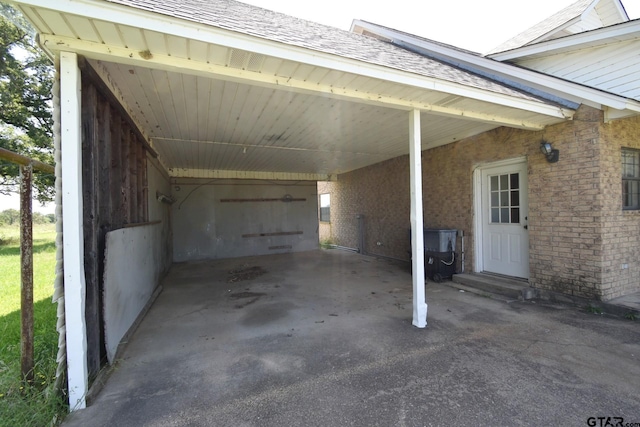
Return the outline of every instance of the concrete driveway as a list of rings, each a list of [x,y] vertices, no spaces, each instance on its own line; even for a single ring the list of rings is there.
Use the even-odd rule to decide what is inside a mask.
[[[489,299],[441,284],[427,283],[428,325],[424,330],[411,326],[411,280],[407,265],[335,250],[174,265],[163,284],[164,289],[127,346],[107,382],[91,406],[68,417],[65,426],[480,426],[559,425],[582,426],[604,425],[596,417],[622,417],[625,423],[640,423],[640,322],[592,314],[571,306]]]

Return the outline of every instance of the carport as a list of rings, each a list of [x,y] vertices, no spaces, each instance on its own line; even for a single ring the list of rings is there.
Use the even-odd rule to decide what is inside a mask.
[[[59,205],[62,209],[63,264],[56,294],[65,300],[59,328],[67,335],[61,352],[66,356],[71,408],[82,408],[91,378],[155,296],[159,279],[173,261],[307,251],[319,246],[310,224],[317,222],[317,198],[305,183],[339,179],[339,174],[403,155],[410,155],[411,221],[413,262],[413,326],[426,327],[427,307],[424,288],[421,151],[504,126],[534,130],[569,119],[570,114],[557,104],[412,51],[412,47],[319,25],[232,1],[58,0],[19,0],[14,2],[37,29],[40,44],[56,61],[59,84],[54,95],[57,123]]]

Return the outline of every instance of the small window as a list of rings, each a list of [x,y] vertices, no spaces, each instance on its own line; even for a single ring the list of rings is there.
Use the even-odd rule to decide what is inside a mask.
[[[622,205],[623,209],[632,210],[640,210],[640,150],[624,148],[622,150]]]
[[[491,219],[491,223],[520,223],[520,197],[519,174],[516,173],[491,176],[489,178]]]
[[[330,194],[320,194],[320,213],[319,217],[321,222],[330,222]]]

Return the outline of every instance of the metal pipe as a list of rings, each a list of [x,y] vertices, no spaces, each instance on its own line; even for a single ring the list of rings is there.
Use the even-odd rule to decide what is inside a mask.
[[[28,157],[22,155],[0,147],[0,159],[9,161],[23,166],[32,165],[34,169],[51,174],[55,173],[54,167],[50,165]]]

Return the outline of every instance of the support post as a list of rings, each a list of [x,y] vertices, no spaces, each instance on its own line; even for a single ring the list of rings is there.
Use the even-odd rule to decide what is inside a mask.
[[[86,289],[84,265],[83,212],[82,185],[81,94],[81,82],[76,53],[61,52],[60,57],[60,99],[62,171],[63,239],[65,312],[68,386],[70,410],[74,411],[86,407],[86,394],[88,390],[87,345],[85,311],[85,301]]]
[[[412,259],[413,305],[413,325],[419,328],[424,328],[427,324],[427,307],[425,291],[425,278],[423,234],[423,208],[421,148],[420,110],[411,110],[410,115],[410,181],[411,203],[410,213],[411,231]]]
[[[20,219],[21,265],[21,372],[23,380],[29,385],[33,383],[34,375],[34,317],[33,294],[33,249],[32,226],[32,176],[33,168],[30,164],[20,166]]]

